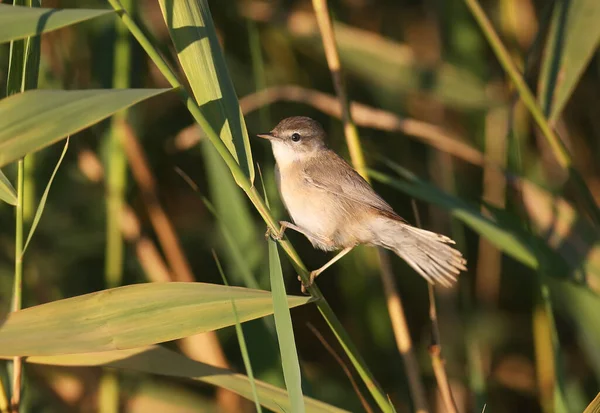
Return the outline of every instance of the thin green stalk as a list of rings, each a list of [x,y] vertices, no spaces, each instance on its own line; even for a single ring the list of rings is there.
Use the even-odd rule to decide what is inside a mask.
[[[123,125],[127,117],[127,110],[115,114],[111,120],[111,125],[108,137],[107,175],[106,224],[105,279],[106,288],[114,288],[121,285],[123,276],[124,244],[121,228],[121,220],[127,182],[127,159],[123,145],[124,137]],[[113,89],[124,89],[130,87],[131,56],[129,30],[124,25],[117,22],[114,52],[113,75]],[[119,376],[115,370],[105,370],[99,386],[98,410],[102,413],[117,413],[119,409]],[[131,0],[125,0],[125,6],[131,9]]]
[[[125,11],[118,0],[107,0],[111,5],[127,27],[173,88],[177,89],[186,107],[225,161],[236,181],[244,191],[269,228],[276,232],[280,229],[278,223],[271,215],[262,198],[218,135],[203,115],[198,105],[183,86],[166,62],[130,16]],[[317,307],[339,342],[377,403],[384,412],[391,412],[387,397],[377,383],[330,306],[315,283],[307,290],[315,299]],[[280,241],[282,248],[289,257],[304,282],[308,283],[308,271],[290,242],[285,238]]]
[[[25,162],[22,158],[18,163],[17,194],[15,238],[15,275],[12,306],[12,311],[19,311],[22,307],[23,262],[24,231],[23,230],[23,204],[24,186]],[[13,372],[12,395],[11,406],[18,412],[20,402],[22,367],[22,359],[16,356],[13,360]]]
[[[477,0],[464,0],[483,32],[500,63],[514,84],[522,99],[552,150],[560,166],[569,172],[575,184],[584,200],[589,211],[596,223],[600,223],[600,210],[596,204],[593,197],[583,179],[574,167],[572,157],[564,143],[555,132],[544,115],[542,110],[519,70],[512,60],[508,51],[505,47]]]
[[[35,194],[36,190],[34,173],[35,169],[35,159],[36,161],[35,153],[29,153],[25,159],[25,167],[24,190],[24,207],[23,205],[24,213],[24,221],[28,223],[32,221],[36,209],[34,201],[35,201]]]
[[[25,39],[11,42],[7,89],[7,95],[23,92],[28,89],[37,88],[39,66],[40,42],[39,37],[29,37]],[[24,188],[25,176],[25,157],[18,162],[16,218],[15,239],[15,275],[12,302],[12,311],[19,311],[22,307],[23,267],[23,258],[24,238],[23,233],[25,192]],[[18,413],[21,403],[22,369],[23,360],[17,356],[13,361],[11,410]],[[13,5],[33,7],[40,7],[39,0],[14,0]]]
[[[108,138],[107,175],[108,192],[107,201],[107,218],[106,265],[106,273],[105,273],[107,288],[113,288],[119,286],[122,282],[123,252],[123,242],[120,223],[125,194],[127,173],[127,160],[124,152],[121,126],[127,115],[127,111],[120,111],[111,118],[111,126]],[[114,51],[113,84],[114,89],[124,89],[130,86],[129,78],[130,72],[131,53],[129,43],[129,34],[127,28],[121,24],[116,24],[116,41]],[[131,6],[129,0],[127,6]]]

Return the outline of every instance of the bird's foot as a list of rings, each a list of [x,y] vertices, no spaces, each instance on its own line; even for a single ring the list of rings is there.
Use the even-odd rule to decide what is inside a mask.
[[[301,283],[301,292],[304,294],[309,294],[307,290],[313,285],[315,279],[320,273],[318,270],[310,271],[308,283],[304,283],[304,282],[301,276],[298,276],[298,281],[302,282]]]
[[[267,229],[265,233],[265,238],[268,239],[270,238],[275,241],[280,241],[283,237],[283,232],[281,231],[276,231],[271,228],[272,227],[267,227]]]
[[[278,241],[282,240],[285,231],[289,224],[288,222],[284,221],[280,221],[279,223],[281,227],[278,231],[271,228],[271,227],[267,226],[267,229],[265,234],[265,238],[269,239],[269,237],[276,241]]]

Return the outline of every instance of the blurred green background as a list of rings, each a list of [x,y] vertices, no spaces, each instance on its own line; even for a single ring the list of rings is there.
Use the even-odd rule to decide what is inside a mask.
[[[415,195],[423,227],[452,237],[468,260],[469,269],[452,289],[436,288],[441,342],[453,395],[460,412],[526,412],[583,411],[600,389],[600,307],[594,249],[598,237],[583,204],[526,110],[463,0],[339,0],[330,2],[349,98],[362,104],[355,116],[369,168],[400,180],[389,160],[420,177],[412,182],[404,170],[404,191],[376,179],[374,187],[408,222],[415,223],[411,201]],[[122,229],[125,242],[122,279],[111,285],[106,276],[107,207],[112,187],[105,171],[111,157],[111,121],[103,121],[75,135],[56,178],[24,267],[24,307],[126,284],[169,279],[164,264],[166,251],[154,222],[159,204],[172,223],[195,281],[222,284],[211,250],[219,254],[230,284],[269,290],[265,225],[174,93],[140,103],[127,112],[127,120],[144,152],[155,185],[129,172],[123,186],[128,209]],[[349,160],[341,122],[331,103],[335,93],[310,1],[209,1],[229,72],[245,115],[255,163],[259,165],[273,213],[279,219],[288,219],[275,189],[272,151],[266,142],[254,138],[287,116],[302,115],[318,119],[329,133],[329,145]],[[577,21],[560,34],[563,56],[551,55],[561,4],[577,1],[493,0],[480,2],[546,114],[552,113],[547,91],[549,77],[560,84],[573,73],[561,66],[553,75],[553,61],[583,62],[565,99],[555,91],[554,100],[564,99],[565,111],[552,115],[552,125],[558,130],[593,196],[600,197],[599,140],[600,61],[597,22]],[[376,256],[373,249],[360,247],[319,277],[318,284],[398,412],[412,410],[405,367],[395,342]],[[114,87],[114,72],[124,72],[131,88],[169,86],[137,42],[130,37],[131,61],[115,66],[118,18],[103,17],[46,34],[42,37],[39,89],[89,89]],[[139,373],[119,372],[120,412],[253,411],[252,403],[207,385]],[[350,365],[315,307],[308,305],[291,311],[305,394],[350,411],[364,410],[344,371],[311,330],[312,324],[346,364]],[[26,412],[99,411],[101,368],[64,368],[27,365],[25,397]],[[397,257],[390,259],[432,412],[444,412],[428,351],[432,336],[426,282]],[[256,378],[280,386],[284,386],[272,317],[243,324]],[[217,331],[218,342],[208,338],[190,342],[187,355],[245,372],[233,326]],[[173,67],[182,73],[157,1],[137,1],[130,10]],[[0,203],[0,296],[5,304],[11,301],[14,253],[14,209]],[[59,144],[37,153],[30,161],[33,176],[24,210],[31,217],[63,147]],[[469,214],[490,217],[498,228],[516,235],[519,242],[497,249],[509,242],[492,233],[490,243],[464,221]],[[314,250],[301,234],[288,234],[309,269],[320,267],[330,256]],[[106,1],[47,0],[43,7],[107,8]],[[10,47],[0,44],[0,96],[5,96]],[[295,270],[281,254],[288,294],[301,294]],[[539,263],[539,271],[515,258],[522,250],[526,244]],[[565,411],[555,407],[553,390],[564,396]],[[579,16],[600,16],[599,7],[589,7]],[[12,165],[3,171],[15,183],[16,168]],[[557,333],[554,351],[545,344],[552,333]],[[195,191],[181,175],[186,175],[199,187]],[[490,164],[506,167],[507,176]],[[214,205],[216,218],[202,197]]]

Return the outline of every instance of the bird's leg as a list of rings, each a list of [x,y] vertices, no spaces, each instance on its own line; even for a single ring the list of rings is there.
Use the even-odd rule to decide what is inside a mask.
[[[270,227],[267,228],[266,237],[271,237],[276,240],[281,240],[286,229],[291,229],[296,231],[304,235],[311,240],[317,241],[321,243],[328,243],[328,240],[299,227],[292,223],[285,221],[280,221],[281,228],[278,232],[274,232]]]
[[[301,288],[302,292],[306,294],[307,288],[313,284],[315,278],[321,274],[324,271],[351,251],[355,247],[346,247],[325,264],[319,268],[310,272],[308,285],[306,285],[302,282],[302,278],[298,275],[298,279],[302,284]]]

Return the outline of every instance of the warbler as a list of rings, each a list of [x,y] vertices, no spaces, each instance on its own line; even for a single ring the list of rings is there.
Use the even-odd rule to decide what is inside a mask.
[[[324,265],[310,273],[309,283],[301,285],[304,293],[318,275],[360,244],[382,247],[393,251],[429,282],[450,286],[460,272],[466,270],[466,261],[460,252],[451,246],[455,242],[446,236],[412,226],[397,214],[347,162],[325,144],[326,133],[318,122],[308,117],[298,116],[283,119],[271,132],[257,135],[270,141],[276,164],[275,173],[280,196],[293,222],[281,221],[279,232],[270,235],[279,240],[287,228],[303,233],[315,248],[327,251],[342,250]]]

